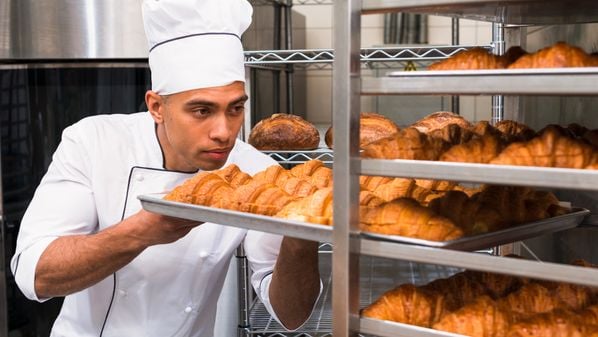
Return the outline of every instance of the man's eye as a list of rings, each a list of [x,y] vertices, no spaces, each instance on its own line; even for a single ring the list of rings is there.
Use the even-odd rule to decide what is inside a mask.
[[[210,113],[210,110],[207,108],[197,108],[193,110],[194,113],[198,115],[206,115]]]
[[[233,112],[234,113],[238,113],[236,114],[243,113],[245,109],[244,105],[240,105],[238,106],[234,106],[232,110]]]

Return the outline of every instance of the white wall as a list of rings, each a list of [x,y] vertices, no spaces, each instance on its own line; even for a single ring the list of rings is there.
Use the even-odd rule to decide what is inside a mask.
[[[332,70],[308,70],[307,75],[307,89],[306,116],[309,121],[318,124],[327,124],[331,123],[332,99]],[[333,18],[332,5],[297,5],[292,8],[306,17],[306,49],[333,49]],[[460,20],[460,44],[488,44],[491,40],[491,24],[466,20]],[[383,45],[383,14],[378,14],[362,16],[361,47],[378,47]],[[460,111],[462,115],[471,120],[490,119],[491,104],[489,97],[461,97]],[[428,20],[429,24],[428,36],[429,44],[446,45],[451,43],[451,18],[430,16]],[[362,111],[373,111],[388,110],[387,106],[400,97],[383,98],[363,96],[361,105]],[[413,120],[432,112],[433,108],[428,108],[432,102],[438,102],[440,97],[428,97],[422,99],[422,111],[417,114],[412,114]],[[408,100],[412,106],[417,104],[418,98],[402,98]],[[396,120],[406,113],[397,110],[396,115],[390,112]],[[374,76],[368,72],[362,72],[362,76]],[[396,106],[403,106],[406,104],[400,104]],[[384,102],[385,98],[389,102]],[[411,110],[406,112],[411,114]],[[406,122],[402,120],[396,122]]]

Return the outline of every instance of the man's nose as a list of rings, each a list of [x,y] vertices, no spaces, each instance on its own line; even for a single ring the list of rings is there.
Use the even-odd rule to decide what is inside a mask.
[[[215,116],[212,124],[210,129],[209,136],[211,140],[221,143],[227,143],[230,139],[231,135],[231,131],[229,126],[229,122],[224,113],[220,113]]]

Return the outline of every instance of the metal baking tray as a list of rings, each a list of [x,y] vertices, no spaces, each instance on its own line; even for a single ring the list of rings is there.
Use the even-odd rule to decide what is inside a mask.
[[[287,235],[308,240],[330,242],[332,239],[332,227],[328,226],[308,223],[242,212],[178,202],[163,200],[164,194],[149,194],[138,196],[143,208],[148,211],[164,215],[204,222],[209,222],[219,224],[224,224],[235,227],[266,232],[283,235]]]
[[[415,95],[450,94],[473,94],[536,95],[598,95],[598,67],[585,67],[583,68],[526,69],[472,70],[422,71],[398,71],[388,73],[386,77],[366,78],[362,80],[361,90],[362,94],[411,94]]]
[[[466,251],[472,251],[514,242],[540,235],[577,227],[591,211],[583,208],[572,208],[572,212],[567,214],[515,226],[502,230],[476,235],[463,237],[458,239],[446,241],[433,241],[394,235],[388,235],[362,231],[361,235],[367,238],[386,241],[424,246]]]

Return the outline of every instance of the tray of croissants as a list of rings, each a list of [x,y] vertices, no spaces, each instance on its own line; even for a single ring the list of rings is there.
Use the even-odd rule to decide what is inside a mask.
[[[496,55],[486,48],[478,47],[460,51],[448,58],[436,62],[427,67],[427,71],[441,72],[447,75],[472,74],[508,74],[522,71],[532,73],[539,73],[556,74],[569,72],[563,68],[577,68],[598,67],[598,53],[589,53],[580,47],[561,41],[533,52],[529,52],[519,46],[514,46],[508,49],[504,55]],[[388,76],[395,76],[416,75],[412,71],[389,72]],[[427,72],[417,72],[418,76],[423,75],[425,76]]]
[[[360,226],[363,234],[378,239],[463,250],[474,250],[577,226],[589,211],[583,209],[571,208],[563,204],[550,192],[521,187],[484,185],[475,187],[462,186],[453,182],[371,176],[361,176],[359,200]],[[275,164],[251,176],[233,164],[218,170],[201,172],[185,181],[160,199],[161,203],[169,202],[184,203],[192,212],[194,205],[214,207],[232,211],[263,215],[307,223],[329,226],[333,224],[333,205],[332,170],[318,160],[311,160],[288,169]]]
[[[372,303],[361,310],[361,317],[392,322],[392,324],[404,324],[474,337],[581,337],[598,336],[598,288],[559,282],[534,280],[522,277],[469,270],[465,270],[446,278],[438,279],[426,284],[420,285],[406,283],[387,291]],[[584,260],[575,260],[573,264],[589,268],[597,267]]]

